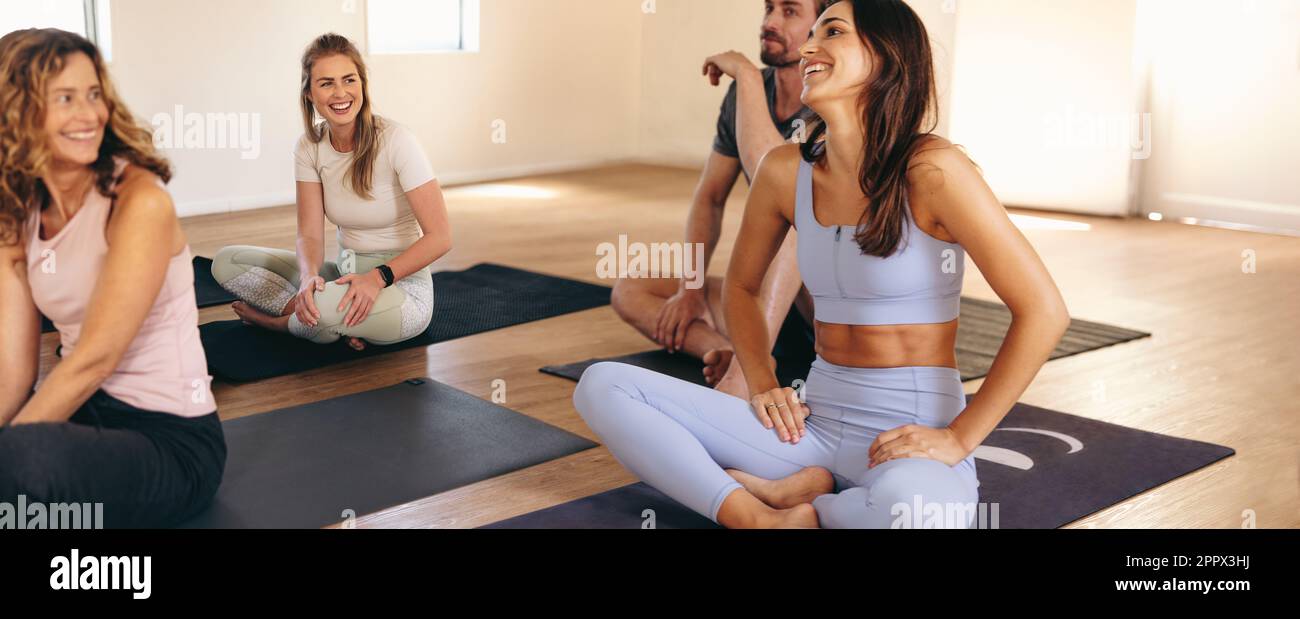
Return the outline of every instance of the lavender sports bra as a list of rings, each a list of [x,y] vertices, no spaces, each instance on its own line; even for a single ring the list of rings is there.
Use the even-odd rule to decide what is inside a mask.
[[[815,320],[828,324],[869,325],[931,324],[948,322],[958,317],[966,254],[960,245],[939,240],[917,227],[909,209],[904,213],[908,223],[898,250],[887,258],[864,255],[853,237],[855,226],[824,226],[817,221],[813,205],[813,166],[800,158],[796,194],[795,224],[798,235],[798,265],[804,283],[814,298]]]

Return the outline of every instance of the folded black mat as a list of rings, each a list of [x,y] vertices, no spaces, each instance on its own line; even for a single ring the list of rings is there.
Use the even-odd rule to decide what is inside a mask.
[[[233,420],[223,424],[228,450],[224,479],[213,505],[181,528],[318,528],[467,485],[595,447],[591,441],[429,379],[409,381],[386,388]]]
[[[226,291],[216,282],[211,272],[212,260],[204,257],[194,257],[192,261],[194,273],[194,283],[197,307],[201,308],[232,303],[236,298]],[[42,316],[42,333],[55,332],[55,327],[46,317]]]
[[[209,323],[201,326],[200,330],[210,372],[229,381],[244,382],[298,373],[330,365],[416,347],[420,347],[479,333],[607,305],[611,288],[492,264],[482,264],[464,271],[435,273],[433,277],[435,302],[434,317],[426,333],[405,342],[389,346],[369,346],[362,352],[354,351],[343,341],[326,346],[244,325],[238,320]]]
[[[202,308],[232,303],[237,299],[217,283],[211,272],[212,260],[207,257],[193,257],[195,295],[197,307]]]
[[[963,381],[985,377],[1010,327],[1011,313],[1004,305],[963,297],[956,346],[958,366]],[[588,366],[603,361],[616,361],[650,369],[701,385],[705,384],[702,373],[703,363],[684,355],[670,355],[661,349],[608,358],[586,360],[568,364],[543,367],[541,372],[577,381]],[[1149,336],[1147,333],[1072,318],[1068,329],[1049,359],[1066,357]],[[773,352],[777,359],[778,377],[782,385],[791,385],[794,379],[807,377],[812,358],[805,355],[783,356],[780,350]]]
[[[1235,454],[1233,449],[1219,445],[1162,435],[1018,403],[976,452],[982,512],[981,528],[1047,529],[1060,527]],[[484,528],[592,528],[596,529],[649,528],[651,514],[655,529],[709,528],[718,526],[642,482],[496,523]]]

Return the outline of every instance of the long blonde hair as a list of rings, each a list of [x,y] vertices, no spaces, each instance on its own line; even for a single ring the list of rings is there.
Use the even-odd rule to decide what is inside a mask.
[[[311,142],[317,144],[325,137],[325,122],[317,124],[315,109],[310,98],[311,72],[315,63],[322,58],[335,55],[346,56],[356,67],[362,83],[363,102],[355,122],[353,159],[350,177],[353,191],[365,199],[371,198],[374,165],[379,152],[379,135],[383,127],[381,119],[373,114],[369,89],[368,71],[361,55],[353,43],[345,37],[334,33],[327,33],[314,40],[305,51],[301,59],[302,74],[300,102],[305,132]]]
[[[70,55],[82,53],[89,57],[95,68],[109,116],[96,161],[90,166],[96,175],[96,187],[101,193],[113,197],[115,158],[120,156],[136,165],[149,170],[166,182],[172,177],[169,163],[155,150],[151,131],[138,123],[116,92],[99,51],[92,43],[80,35],[56,29],[27,29],[9,33],[0,39],[0,135],[0,244],[14,244],[28,217],[44,208],[49,203],[50,193],[43,180],[53,159],[44,129],[48,82],[61,73]]]

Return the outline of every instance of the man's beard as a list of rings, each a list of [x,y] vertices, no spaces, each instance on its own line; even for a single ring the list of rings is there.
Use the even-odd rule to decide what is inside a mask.
[[[770,40],[781,45],[781,50],[777,52],[771,52],[764,46],[760,54],[760,59],[763,64],[769,67],[780,68],[791,66],[800,62],[800,57],[790,57],[788,46],[782,40],[763,38],[763,44]]]

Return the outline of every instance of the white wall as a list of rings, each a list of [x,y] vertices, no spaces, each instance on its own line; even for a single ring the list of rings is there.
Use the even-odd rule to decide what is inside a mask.
[[[482,0],[483,34],[479,53],[369,57],[376,111],[416,129],[443,183],[459,182],[585,166],[635,156],[640,99],[640,2],[636,0]],[[297,103],[300,53],[313,37],[330,30],[364,42],[364,3],[335,0],[228,0],[221,2],[158,0],[115,0],[111,3],[114,46],[112,73],[133,112],[146,120],[182,105],[185,112],[260,115],[260,157],[245,161],[236,149],[168,149],[177,173],[171,190],[183,215],[292,203],[292,148],[302,129]],[[492,143],[492,121],[505,120],[507,143]]]
[[[1131,207],[1133,152],[1126,128],[1136,120],[1139,77],[1133,64],[1136,0],[1054,0],[1047,2],[1016,0],[958,1],[951,127],[953,140],[965,146],[1002,202],[1009,205],[1116,215],[1127,213]]]
[[[293,202],[292,148],[302,129],[296,102],[299,78],[297,60],[309,39],[329,30],[354,38],[362,32],[358,18],[338,10],[338,3],[303,0],[200,2],[157,0],[115,0],[111,3],[114,53],[110,69],[120,91],[136,115],[148,121],[159,113],[172,114],[178,104],[187,112],[259,114],[260,118],[260,152],[258,158],[245,161],[237,150],[199,149],[167,149],[175,174],[170,190],[182,216]]]
[[[1144,211],[1300,229],[1300,183],[1294,182],[1300,122],[1293,105],[1300,99],[1300,0],[1255,0],[1229,4],[1200,0],[909,0],[932,34],[941,111],[939,131],[968,148],[1005,204],[1111,214],[1131,212],[1139,199]],[[370,57],[377,111],[415,128],[445,184],[576,168],[629,159],[696,167],[708,156],[724,85],[714,89],[699,73],[704,57],[731,48],[756,58],[763,0],[655,0],[653,14],[644,0],[482,0],[480,53]],[[113,0],[113,74],[136,115],[172,114],[178,104],[187,112],[259,115],[260,157],[244,161],[237,150],[169,149],[178,174],[171,188],[184,215],[289,203],[293,192],[290,151],[301,130],[297,101],[299,53],[314,36],[332,30],[364,43],[365,0],[224,0]],[[1151,141],[1136,144],[1106,131],[1132,120],[1149,98]],[[492,143],[492,121],[506,121],[507,143]],[[1133,159],[1134,146],[1150,149],[1150,159]]]
[[[409,126],[420,136],[443,183],[466,182],[571,169],[630,159],[687,166],[701,165],[709,153],[717,111],[727,85],[712,88],[699,73],[705,56],[734,48],[756,59],[763,0],[656,0],[652,14],[643,0],[481,0],[482,35],[479,53],[368,56],[376,110]],[[192,215],[292,203],[291,150],[302,130],[297,105],[299,55],[311,38],[331,30],[365,45],[365,0],[229,0],[219,3],[184,0],[114,0],[111,4],[114,49],[111,71],[134,114],[148,120],[182,107],[184,113],[256,115],[260,126],[257,158],[245,159],[238,148],[167,148],[177,174],[170,188],[183,215]],[[944,11],[945,0],[912,0],[912,4],[932,30],[945,132],[954,15]],[[505,121],[506,143],[492,141],[494,121]]]
[[[1300,231],[1300,79],[1300,0],[1253,0],[1249,2],[1209,2],[1205,0],[1143,0],[1141,34],[1151,69],[1152,154],[1143,172],[1143,212],[1159,212],[1170,218],[1189,217]]]
[[[1004,204],[1017,206],[1113,215],[1159,212],[1169,219],[1192,218],[1300,231],[1300,148],[1295,147],[1300,135],[1300,0],[1055,0],[1047,3],[1016,0],[963,0],[958,3],[952,127],[953,139],[966,145]]]
[[[709,155],[719,107],[730,83],[726,77],[716,89],[700,74],[704,59],[713,54],[733,49],[742,52],[757,64],[760,46],[759,37],[764,11],[764,0],[656,0],[656,12],[642,16],[642,32],[640,156],[644,161],[683,166],[701,166]],[[940,109],[939,133],[946,134],[955,14],[945,8],[952,5],[944,0],[907,0],[925,24],[931,36]]]

